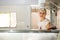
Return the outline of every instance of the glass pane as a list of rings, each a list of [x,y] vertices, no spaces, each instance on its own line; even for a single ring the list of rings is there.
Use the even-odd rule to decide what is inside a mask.
[[[16,27],[16,13],[14,12],[12,13],[11,14],[11,22],[10,26],[12,27]]]
[[[9,27],[10,21],[9,23],[10,20],[9,13],[4,14],[3,12],[1,15],[0,13],[0,27]]]
[[[46,30],[47,27],[46,27],[48,25],[48,23],[50,23],[51,20],[50,19],[51,17],[50,9],[47,8],[45,10],[41,8],[39,10],[38,7],[41,7],[37,5],[36,6],[35,5],[31,7],[32,8],[32,14],[31,15],[32,15],[32,19],[31,20],[32,22],[31,22],[31,25],[32,27],[31,28],[36,30],[37,29],[37,30],[40,30],[40,26],[42,28],[42,30]],[[44,11],[46,10],[46,15]],[[49,25],[48,27],[50,27],[50,24]],[[34,8],[34,7],[36,7]],[[42,21],[41,21],[42,20]]]
[[[15,27],[16,25],[16,13],[14,12],[12,13],[0,13],[0,27]]]

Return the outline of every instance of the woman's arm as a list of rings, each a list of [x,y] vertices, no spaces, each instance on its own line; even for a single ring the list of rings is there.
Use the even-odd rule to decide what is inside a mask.
[[[51,26],[50,21],[46,26],[47,30],[50,30]]]

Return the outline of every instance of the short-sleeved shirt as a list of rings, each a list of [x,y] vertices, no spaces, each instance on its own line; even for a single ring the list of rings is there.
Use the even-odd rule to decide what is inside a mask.
[[[38,29],[46,30],[47,29],[46,26],[50,21],[49,20],[45,18],[45,20],[43,21],[38,22]]]

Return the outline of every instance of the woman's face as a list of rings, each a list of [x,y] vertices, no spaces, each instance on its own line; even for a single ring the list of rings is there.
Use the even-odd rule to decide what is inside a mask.
[[[43,10],[40,10],[39,12],[39,16],[43,18],[45,18],[46,14],[47,13]]]

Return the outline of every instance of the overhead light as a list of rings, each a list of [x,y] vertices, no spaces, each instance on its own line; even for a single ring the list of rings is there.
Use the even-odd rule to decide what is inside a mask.
[[[45,3],[47,1],[45,0],[38,0],[38,4]]]

